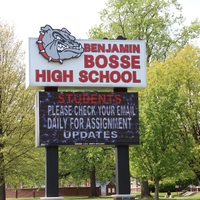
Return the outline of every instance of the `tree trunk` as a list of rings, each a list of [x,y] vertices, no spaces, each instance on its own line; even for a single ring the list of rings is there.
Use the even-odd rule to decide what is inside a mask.
[[[199,172],[197,172],[193,170],[196,175],[198,184],[199,187],[200,185],[200,176]]]
[[[0,153],[0,200],[6,200],[5,187],[4,171],[4,160],[3,153]]]
[[[6,200],[5,187],[5,185],[4,180],[2,184],[1,182],[0,189],[0,200]],[[2,182],[2,178],[0,178],[1,180]]]
[[[200,176],[197,176],[198,187],[199,185],[200,187]]]
[[[4,143],[2,142],[0,145],[0,151],[1,149],[0,158],[0,200],[6,200],[5,185],[5,178],[4,173],[5,175],[4,166],[4,156],[2,152],[2,151],[4,147]],[[2,86],[0,89],[0,111],[2,111]],[[2,139],[4,135],[3,136],[2,125],[0,122],[0,138]]]
[[[159,200],[159,183],[160,179],[155,179],[155,200]]]
[[[150,198],[152,198],[152,194],[151,196],[148,183],[148,180],[144,179],[142,179],[141,184],[141,199]]]
[[[95,172],[95,168],[94,166],[90,172],[90,193],[89,197],[98,197],[98,195],[96,189],[96,181]]]

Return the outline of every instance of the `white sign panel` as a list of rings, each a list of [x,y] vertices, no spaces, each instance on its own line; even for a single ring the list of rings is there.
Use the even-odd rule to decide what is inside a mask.
[[[32,89],[44,89],[44,87],[73,88],[113,88],[120,87],[140,89],[146,87],[146,51],[145,42],[141,40],[76,40],[67,29],[53,29],[48,25],[41,28],[40,34],[38,38],[29,38],[29,60],[27,68],[27,88]]]

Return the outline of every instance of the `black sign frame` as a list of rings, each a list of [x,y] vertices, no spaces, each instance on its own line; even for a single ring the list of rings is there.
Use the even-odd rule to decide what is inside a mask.
[[[114,92],[39,92],[36,96],[36,146],[97,146],[95,145],[102,146],[106,145],[110,146],[123,145],[139,145],[139,120],[138,97],[138,93]]]

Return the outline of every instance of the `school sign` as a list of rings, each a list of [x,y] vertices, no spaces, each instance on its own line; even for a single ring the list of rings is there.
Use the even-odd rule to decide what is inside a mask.
[[[122,145],[134,145],[139,144],[139,125],[138,96],[137,92],[133,93],[121,92],[102,92],[102,90],[117,88],[132,88],[136,91],[146,87],[146,53],[145,42],[141,40],[78,40],[65,28],[59,29],[53,29],[50,25],[46,25],[40,29],[38,38],[29,38],[29,56],[26,81],[28,89],[44,90],[44,88],[48,88],[55,87],[62,91],[81,90],[85,92],[50,92],[52,91],[39,92],[36,96],[36,146],[56,146],[60,145],[77,146],[107,145],[111,146]],[[86,92],[91,89],[94,92]]]
[[[61,89],[79,88],[92,88],[96,90],[104,88],[115,88],[119,87],[128,88],[135,88],[136,91],[146,87],[146,53],[145,42],[141,40],[76,40],[66,28],[60,29],[53,29],[51,26],[47,25],[41,28],[38,38],[29,38],[29,58],[27,72],[27,88],[32,89],[44,89],[44,87],[57,87]]]

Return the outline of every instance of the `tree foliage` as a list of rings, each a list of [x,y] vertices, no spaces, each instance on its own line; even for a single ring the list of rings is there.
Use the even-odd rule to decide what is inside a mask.
[[[148,83],[148,87],[144,90],[140,92],[140,119],[141,145],[132,149],[133,157],[132,156],[133,164],[136,168],[135,172],[140,176],[153,177],[154,179],[157,193],[156,197],[158,200],[158,188],[160,180],[166,177],[172,177],[186,170],[190,170],[189,165],[193,156],[198,160],[198,155],[191,153],[195,149],[195,134],[198,138],[198,132],[194,132],[194,126],[197,127],[199,122],[199,93],[200,95],[198,78],[200,74],[199,55],[199,48],[192,46],[187,46],[183,49],[178,49],[172,52],[166,60],[167,61],[160,62],[154,61],[148,69],[147,71]]]
[[[176,51],[177,48],[183,48],[194,40],[193,39],[199,38],[200,30],[200,23],[198,19],[194,19],[189,26],[184,25],[185,19],[182,13],[182,5],[176,0],[139,0],[108,0],[105,10],[104,8],[100,13],[101,22],[98,26],[92,27],[89,31],[89,37],[95,39],[102,39],[106,37],[110,39],[114,39],[121,35],[130,40],[145,40],[146,44],[146,56],[147,66],[151,67],[151,63],[157,60],[161,62],[165,61],[169,56],[170,51]],[[173,88],[173,84],[170,84],[171,88],[167,91],[176,90],[176,88]],[[194,132],[199,132],[196,126],[193,126]],[[199,151],[197,147],[194,150],[194,156]],[[164,95],[161,90],[158,95]],[[195,162],[189,164],[195,166]],[[151,92],[156,94],[157,90]],[[179,92],[177,96],[178,98],[181,94]],[[181,117],[180,119],[176,119],[181,123]],[[164,103],[164,99],[159,100]],[[164,63],[162,67],[166,67]],[[162,75],[158,78],[162,79]],[[181,113],[179,113],[180,117]],[[186,136],[188,138],[187,133]]]
[[[182,8],[180,3],[176,0],[134,0],[108,0],[108,2],[105,9],[100,12],[101,23],[97,26],[91,28],[88,34],[90,38],[98,39],[102,39],[106,37],[111,39],[121,35],[129,40],[146,40],[147,64],[151,62],[152,60],[157,59],[161,60],[165,59],[169,50],[175,49],[177,45],[183,48],[190,41],[195,38],[198,38],[200,33],[200,23],[197,19],[192,22],[189,26],[185,26],[184,23],[185,19],[182,14]]]
[[[31,181],[31,177],[35,177],[38,167],[43,159],[41,156],[41,151],[39,150],[34,151],[34,139],[35,135],[34,128],[34,98],[35,92],[26,90],[25,83],[25,76],[24,53],[21,48],[22,43],[15,38],[14,33],[14,28],[4,22],[0,22],[0,71],[1,69],[0,78],[0,173],[0,199],[5,200],[5,183],[16,184],[23,183],[26,178],[26,182]],[[28,176],[30,180],[27,179]]]
[[[94,147],[76,148],[78,147],[74,148],[70,147],[72,148],[64,148],[60,149],[59,162],[60,167],[59,172],[59,174],[64,176],[65,175],[70,175],[73,179],[76,184],[77,182],[77,185],[82,185],[80,184],[86,182],[89,180],[91,185],[90,189],[91,189],[90,193],[90,197],[97,196],[96,189],[96,180],[100,183],[104,183],[109,180],[113,180],[114,179],[115,169],[114,156],[114,152],[113,148]]]
[[[187,102],[183,108],[179,111],[179,115],[181,120],[183,129],[182,130],[182,138],[185,139],[185,137],[192,136],[192,142],[189,143],[192,148],[190,156],[191,156],[190,162],[189,164],[191,168],[196,175],[199,181],[200,179],[200,171],[199,169],[200,165],[199,148],[200,142],[199,138],[200,134],[200,112],[199,114],[200,106],[200,89],[199,85],[200,67],[200,61],[199,63],[200,55],[200,48],[193,46],[188,46],[184,49],[174,53],[175,59],[170,58],[170,65],[174,66],[179,66],[179,70],[177,67],[173,68],[174,84],[176,83],[179,89],[180,93],[182,97],[180,98],[187,98]]]

